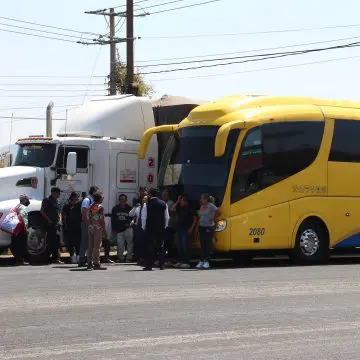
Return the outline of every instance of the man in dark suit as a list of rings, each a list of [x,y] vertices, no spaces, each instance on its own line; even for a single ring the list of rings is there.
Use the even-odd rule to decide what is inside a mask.
[[[155,248],[159,257],[159,264],[160,270],[164,270],[164,242],[166,235],[166,230],[169,220],[169,216],[168,207],[164,201],[159,198],[160,193],[158,189],[152,189],[149,194],[150,198],[147,203],[146,208],[146,222],[145,231],[146,253],[145,266],[143,270],[147,271],[151,271],[154,263]]]

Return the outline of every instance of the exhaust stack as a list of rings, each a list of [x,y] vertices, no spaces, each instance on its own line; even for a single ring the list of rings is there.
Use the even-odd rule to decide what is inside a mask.
[[[52,137],[52,110],[54,106],[54,105],[53,101],[50,101],[47,107],[46,112],[46,136],[48,137]]]

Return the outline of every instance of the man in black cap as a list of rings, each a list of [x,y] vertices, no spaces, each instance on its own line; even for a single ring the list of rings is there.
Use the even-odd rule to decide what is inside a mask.
[[[64,264],[60,259],[60,251],[59,253],[60,245],[60,240],[57,234],[57,229],[60,218],[60,204],[58,200],[60,196],[61,190],[57,187],[53,187],[51,190],[51,195],[43,200],[42,203],[40,212],[42,216],[46,222],[47,226],[47,241],[50,247],[52,255],[52,262],[58,264]]]

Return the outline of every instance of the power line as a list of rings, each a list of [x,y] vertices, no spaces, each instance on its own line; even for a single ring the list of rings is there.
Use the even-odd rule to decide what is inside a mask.
[[[1,84],[0,82],[0,86],[61,86],[59,87],[66,86],[86,86],[89,84],[84,84],[66,83],[7,83]],[[93,86],[100,86],[104,87],[106,84],[104,83],[102,84],[90,84]]]
[[[88,76],[75,76],[69,75],[71,76],[61,75],[0,75],[0,78],[49,78],[60,79],[58,78],[65,79],[63,78],[70,79],[81,79],[88,78]],[[108,76],[104,75],[97,75],[92,77],[96,78],[105,78]]]
[[[35,117],[26,117],[10,116],[0,116],[1,119],[13,119],[30,120],[46,120],[45,118]],[[51,120],[58,121],[63,121],[67,119],[59,118],[54,118]]]
[[[0,108],[0,111],[20,110],[31,110],[42,109],[46,109],[46,105],[44,105],[42,106],[22,107],[14,107],[4,108]],[[63,108],[76,107],[82,105],[80,104],[71,104],[67,105],[56,105],[53,107],[58,108]]]
[[[331,47],[315,49],[303,50],[282,53],[264,54],[252,55],[254,56],[237,57],[240,58],[256,57],[258,58],[254,58],[238,61],[234,61],[225,63],[221,63],[208,65],[203,65],[184,68],[170,69],[155,71],[144,73],[139,73],[142,75],[165,73],[172,72],[193,70],[212,67],[225,66],[236,64],[262,61],[270,59],[282,58],[283,57],[300,55],[309,53],[327,51],[331,50],[347,48],[358,47],[360,46],[360,42],[356,42],[354,43]]]
[[[341,41],[350,40],[360,39],[360,35],[356,37],[351,37],[341,38],[330,40],[326,40],[314,42],[305,43],[289,45],[266,48],[248,50],[231,52],[219,53],[215,53],[204,55],[197,55],[180,57],[166,58],[158,59],[142,60],[136,62],[140,63],[155,62],[162,61],[179,60],[199,58],[204,58],[214,56],[228,55],[241,54],[249,53],[259,51],[265,51],[281,49],[296,47],[303,46],[314,45]],[[139,65],[136,67],[147,67],[151,65]]]
[[[360,24],[351,24],[349,25],[345,25],[327,26],[323,27],[305,28],[298,28],[278,30],[259,31],[255,32],[251,32],[229,33],[207,34],[181,35],[167,36],[162,36],[140,37],[143,39],[173,39],[196,38],[216,37],[233,36],[257,35],[276,33],[296,32],[311,31],[321,30],[334,29],[342,28],[360,27]]]
[[[13,25],[12,24],[0,23],[0,25],[5,26],[11,27],[19,29],[34,31],[43,33],[66,37],[70,38],[74,38],[79,39],[79,36],[75,35],[63,34],[55,32],[45,30],[41,29],[30,28],[28,27]],[[82,38],[85,40],[91,40],[93,39],[87,38]]]
[[[241,71],[224,73],[219,73],[203,75],[192,76],[177,78],[171,77],[173,78],[153,79],[148,80],[152,82],[168,81],[181,80],[192,79],[207,78],[212,77],[232,75],[237,74],[241,74],[257,72],[268,71],[280,69],[291,68],[295,68],[303,66],[320,64],[334,62],[339,61],[356,59],[360,58],[360,54],[359,56],[344,57],[331,59],[300,63],[296,64],[279,66],[272,67]]]
[[[222,61],[229,60],[251,58],[269,56],[273,56],[282,55],[286,56],[306,54],[306,53],[313,52],[332,50],[337,49],[360,46],[359,41],[354,43],[341,45],[319,49],[297,50],[299,51],[285,52],[272,53],[262,54],[257,54],[242,56],[228,57],[216,58],[200,60],[195,60],[178,62],[170,63],[164,63],[144,65],[138,67],[150,67],[167,66],[187,64]],[[220,65],[222,64],[217,64]],[[228,64],[223,64],[226,65]]]
[[[174,1],[170,1],[166,2],[153,5],[148,6],[144,5],[144,6],[146,10],[152,8],[160,7],[176,3],[183,2],[186,0],[172,0]],[[137,3],[133,4],[136,5],[136,4]]]
[[[4,29],[0,29],[0,31],[11,33],[19,34],[29,36],[40,38],[42,38],[54,40],[62,41],[64,42],[77,43],[76,41],[72,40],[58,38],[41,35],[33,34],[22,32],[12,30]]]
[[[0,87],[0,92],[86,92],[89,90],[87,89],[1,89]],[[104,90],[98,89],[100,90],[95,89],[90,90],[93,92],[104,92]]]
[[[149,1],[150,0],[140,0],[142,1],[138,1],[133,4],[135,5]],[[117,6],[111,7],[115,9],[122,8],[126,7],[126,5],[121,5]],[[103,10],[107,10],[109,9],[105,9]]]
[[[99,36],[101,35],[93,32],[91,32],[81,31],[77,30],[59,27],[49,25],[41,24],[35,22],[31,22],[17,19],[5,17],[0,16],[0,19],[2,19],[10,21],[23,23],[37,26],[42,27],[49,28],[66,31],[81,34],[85,34],[90,35]]]
[[[86,94],[88,93],[90,85],[91,85],[91,81],[93,77],[93,73],[95,72],[98,61],[102,48],[103,47],[100,47],[98,53],[96,57],[92,68],[90,77],[89,78],[89,82],[86,88],[84,96],[82,103],[83,105],[84,103],[86,98]],[[96,90],[99,91],[104,91],[102,90]],[[92,91],[94,91],[93,89]]]
[[[80,95],[21,95],[0,95],[0,98],[77,98],[85,96],[82,94]],[[88,94],[87,97],[92,96],[100,96],[97,94]],[[102,96],[106,96],[105,94]]]
[[[187,5],[179,7],[169,9],[161,10],[155,12],[151,12],[150,15],[151,15],[168,12],[171,11],[180,10],[184,9],[208,4],[221,1],[222,0],[209,0],[204,2]]]

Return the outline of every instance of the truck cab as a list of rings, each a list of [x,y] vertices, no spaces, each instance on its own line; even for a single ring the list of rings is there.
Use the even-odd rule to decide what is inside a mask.
[[[104,194],[104,206],[106,214],[110,213],[121,192],[127,195],[131,204],[139,186],[155,186],[157,181],[157,168],[158,150],[156,138],[152,143],[147,158],[140,161],[137,155],[140,139],[145,130],[155,125],[151,100],[130,95],[121,95],[90,100],[81,107],[69,112],[69,117],[57,136],[51,137],[30,137],[19,139],[17,154],[11,167],[0,169],[0,222],[13,207],[18,204],[20,195],[25,193],[30,197],[29,216],[29,234],[27,242],[27,256],[31,262],[46,261],[51,254],[46,237],[46,228],[40,213],[41,203],[44,198],[50,195],[51,187],[56,186],[61,189],[60,203],[66,204],[71,192],[76,191],[81,195],[88,192],[89,186],[98,185]],[[0,231],[0,248],[11,248],[11,237]],[[107,216],[107,224],[111,223]]]

